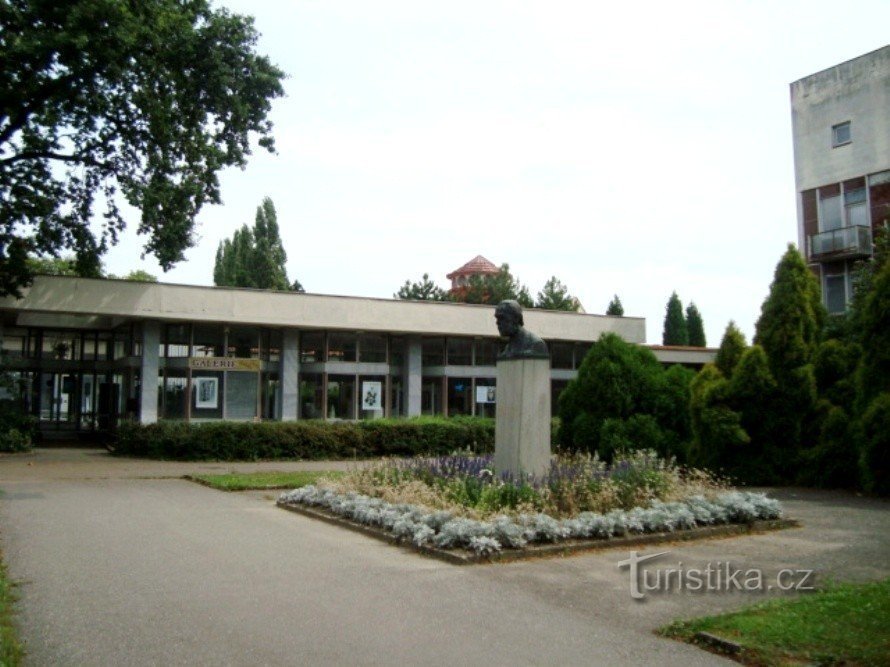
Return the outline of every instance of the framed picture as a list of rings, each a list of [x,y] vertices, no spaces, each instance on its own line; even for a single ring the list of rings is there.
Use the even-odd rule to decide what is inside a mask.
[[[476,403],[496,403],[496,387],[492,386],[476,386]]]
[[[218,378],[212,377],[200,377],[194,378],[195,390],[195,409],[214,409],[218,408]]]
[[[362,383],[362,399],[361,410],[372,410],[377,411],[382,410],[382,383],[378,381],[366,381]]]

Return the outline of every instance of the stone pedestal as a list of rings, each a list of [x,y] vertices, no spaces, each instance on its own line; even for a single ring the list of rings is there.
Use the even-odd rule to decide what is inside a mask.
[[[496,421],[494,466],[497,472],[510,471],[515,475],[528,474],[542,475],[549,470],[551,451],[551,407],[550,362],[548,358],[516,358],[497,360]]]

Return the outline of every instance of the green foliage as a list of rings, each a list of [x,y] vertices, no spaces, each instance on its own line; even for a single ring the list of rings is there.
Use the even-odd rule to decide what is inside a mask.
[[[729,407],[729,382],[713,364],[706,364],[693,380],[690,386],[690,412],[693,437],[690,453],[690,459],[693,465],[716,471],[731,471],[744,452],[744,447],[750,442],[750,438],[741,425],[741,415]]]
[[[494,420],[479,418],[418,418],[414,419],[386,419],[357,422],[328,422],[312,420],[289,422],[210,422],[198,424],[170,421],[144,425],[129,422],[122,424],[117,435],[116,454],[165,459],[197,460],[320,459],[346,459],[379,456],[411,456],[421,454],[442,454],[468,449],[479,452],[493,452],[494,434]]]
[[[38,424],[35,418],[23,412],[19,403],[13,400],[2,400],[0,404],[0,452],[17,452],[28,451],[39,436]]]
[[[867,405],[881,393],[890,391],[890,263],[885,263],[874,279],[869,292],[863,299],[863,306],[859,322],[862,328],[862,359],[856,376],[857,390],[857,402],[861,411],[865,411]]]
[[[730,378],[743,353],[747,347],[747,342],[743,333],[739,330],[734,321],[730,321],[727,326],[714,362],[717,368],[725,378]]]
[[[270,101],[283,94],[281,71],[255,52],[257,33],[250,18],[212,7],[208,0],[120,2],[113,0],[72,0],[68,2],[6,2],[0,12],[0,89],[16,92],[2,96],[0,116],[0,294],[16,294],[32,277],[25,258],[30,254],[54,256],[67,249],[75,252],[79,275],[98,274],[99,258],[126,227],[119,200],[142,211],[138,231],[148,237],[144,250],[155,255],[165,271],[182,258],[185,250],[194,244],[194,218],[206,203],[221,203],[217,172],[228,166],[243,167],[250,152],[250,136],[257,133],[260,146],[272,151]],[[103,224],[91,226],[96,198],[104,203]]]
[[[864,413],[861,420],[861,438],[860,473],[863,487],[866,491],[883,495],[890,495],[890,392],[883,392],[873,399]]]
[[[27,257],[27,264],[28,271],[32,275],[79,276],[76,257],[70,255],[66,255],[61,257]]]
[[[663,333],[663,345],[673,345],[684,346],[689,344],[689,337],[687,325],[683,312],[682,304],[676,292],[673,292],[667,304]]]
[[[803,450],[801,455],[802,461],[801,482],[808,485],[833,488],[851,488],[857,486],[858,476],[858,456],[852,433],[850,417],[844,408],[823,402],[826,413],[820,420],[820,429],[816,446]]]
[[[857,262],[852,276],[853,294],[845,317],[840,320],[844,323],[843,336],[852,342],[861,344],[865,343],[864,332],[866,327],[865,318],[866,302],[873,289],[876,278],[888,263],[890,256],[890,227],[883,226],[876,230],[873,241],[873,254],[870,258]]]
[[[298,280],[291,284],[288,279],[286,269],[286,254],[280,237],[277,216],[272,200],[266,197],[257,209],[254,228],[243,225],[240,230],[236,230],[231,240],[226,239],[218,245],[214,269],[214,284],[218,286],[245,287],[283,291],[304,291]]]
[[[819,396],[829,400],[833,405],[842,407],[846,410],[852,409],[855,393],[853,377],[861,352],[858,346],[836,339],[822,341],[816,350],[813,360],[814,375]]]
[[[316,483],[320,478],[329,479],[335,479],[342,476],[343,472],[329,471],[295,471],[291,472],[271,471],[259,471],[261,472],[217,474],[205,474],[193,475],[188,478],[216,489],[226,491],[262,490],[271,489],[294,489]]]
[[[624,317],[624,309],[622,304],[617,294],[616,294],[610,302],[608,306],[606,311],[606,315],[611,316],[620,317]]]
[[[566,311],[570,311],[574,312],[578,311],[580,305],[577,299],[568,293],[568,288],[553,275],[545,284],[541,292],[538,293],[534,307],[542,309]]]
[[[158,278],[152,274],[140,269],[130,271],[127,275],[119,277],[113,274],[109,274],[107,277],[111,279],[119,279],[140,282],[149,282],[154,283],[158,282]]]
[[[498,274],[481,276],[477,275],[471,276],[466,287],[451,294],[450,298],[455,301],[474,304],[488,304],[495,305],[504,300],[517,300],[521,306],[528,308],[535,307],[527,288],[514,278],[509,269],[509,264],[501,264]]]
[[[686,310],[686,323],[688,335],[688,345],[696,347],[706,347],[706,340],[702,316],[695,304],[691,302]]]
[[[602,423],[599,434],[600,438],[598,452],[605,460],[612,460],[617,455],[625,455],[634,450],[653,450],[665,455],[665,434],[653,415],[647,414],[635,414],[625,419],[606,418]]]
[[[646,448],[658,450],[662,455],[683,455],[689,428],[688,422],[675,412],[685,413],[689,374],[681,370],[666,373],[650,350],[626,342],[614,334],[604,334],[591,348],[580,367],[576,379],[570,382],[559,398],[560,426],[557,437],[559,444],[568,449],[598,453],[607,460],[617,451]]]
[[[756,324],[755,343],[763,346],[769,360],[770,368],[780,385],[786,382],[789,375],[802,366],[810,362],[820,338],[820,333],[826,316],[821,301],[818,283],[815,277],[806,266],[802,257],[795,247],[790,245],[777,266],[769,294],[762,306],[761,315]]]
[[[424,273],[420,282],[410,282],[406,280],[404,284],[394,296],[394,298],[408,300],[441,301],[448,301],[448,293],[437,285],[430,279],[428,274]]]

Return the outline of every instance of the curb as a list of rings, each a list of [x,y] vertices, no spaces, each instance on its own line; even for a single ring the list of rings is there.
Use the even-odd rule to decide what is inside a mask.
[[[580,540],[576,539],[550,544],[534,544],[521,549],[509,549],[487,556],[478,555],[463,549],[444,549],[427,545],[418,546],[409,541],[397,537],[382,528],[361,524],[316,508],[277,502],[279,508],[363,534],[387,543],[404,547],[426,556],[432,557],[456,565],[468,565],[515,561],[543,557],[568,556],[579,553],[634,546],[738,536],[796,527],[800,526],[799,521],[792,519],[761,520],[743,524],[725,524],[714,526],[706,526],[672,532],[655,533],[598,539]]]

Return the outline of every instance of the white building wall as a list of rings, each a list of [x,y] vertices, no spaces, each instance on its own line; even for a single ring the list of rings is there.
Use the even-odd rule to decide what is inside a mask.
[[[800,210],[799,193],[824,185],[885,170],[890,166],[890,45],[804,78],[790,84],[796,191],[798,195],[798,226],[800,247],[805,248],[802,214]],[[832,148],[832,127],[847,121],[851,122],[852,142]]]

